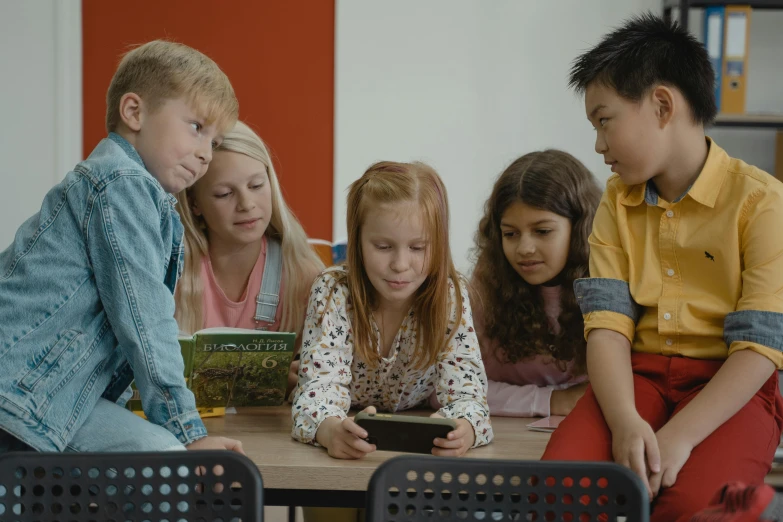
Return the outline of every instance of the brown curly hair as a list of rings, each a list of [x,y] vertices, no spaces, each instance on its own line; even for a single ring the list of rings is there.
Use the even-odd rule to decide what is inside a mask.
[[[498,178],[485,205],[484,214],[475,237],[474,255],[476,259],[471,290],[483,309],[484,329],[504,352],[497,354],[499,359],[514,363],[529,357],[541,354],[553,356],[562,371],[571,360],[575,374],[586,371],[586,344],[584,340],[584,322],[573,291],[563,291],[561,295],[560,333],[556,336],[551,332],[541,299],[536,289],[522,279],[507,260],[503,250],[500,224],[503,214],[512,203],[518,202],[568,218],[572,226],[570,247],[566,265],[560,276],[563,288],[572,289],[574,280],[588,275],[589,249],[588,239],[596,209],[600,201],[601,191],[595,178],[581,162],[566,152],[551,149],[527,154],[514,161]]]

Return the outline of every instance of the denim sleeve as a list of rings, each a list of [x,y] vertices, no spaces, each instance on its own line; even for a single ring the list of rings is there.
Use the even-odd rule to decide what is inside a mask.
[[[749,197],[743,208],[739,225],[742,263],[742,293],[734,312],[727,314],[724,323],[724,339],[729,349],[729,354],[745,349],[750,349],[771,360],[779,369],[783,369],[783,232],[783,190],[777,182],[758,190]]]
[[[185,445],[208,435],[196,409],[195,399],[185,382],[183,361],[177,340],[178,329],[174,316],[174,298],[164,281],[166,260],[171,256],[161,232],[162,217],[160,190],[152,181],[141,176],[128,175],[116,178],[96,193],[92,200],[85,227],[89,255],[101,301],[121,350],[131,366],[147,419],[169,430]]]

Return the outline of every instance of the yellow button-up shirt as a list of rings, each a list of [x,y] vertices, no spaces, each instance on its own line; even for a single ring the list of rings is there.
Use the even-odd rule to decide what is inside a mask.
[[[702,359],[725,359],[736,350],[751,349],[771,359],[779,369],[783,368],[783,184],[768,174],[730,156],[707,137],[710,152],[701,173],[688,192],[670,204],[659,197],[653,182],[627,187],[616,174],[610,178],[595,217],[590,240],[590,278],[577,280],[573,286],[584,316],[586,337],[592,329],[608,329],[621,333],[630,340],[634,351]]]

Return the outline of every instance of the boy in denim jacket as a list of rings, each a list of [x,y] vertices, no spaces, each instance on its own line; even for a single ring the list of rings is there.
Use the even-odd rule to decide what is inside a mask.
[[[190,47],[170,42],[152,41],[124,55],[107,93],[107,136],[94,151],[45,196],[41,209],[20,227],[11,246],[0,254],[0,447],[0,451],[31,449],[42,451],[150,451],[183,449],[241,449],[240,442],[220,437],[209,437],[196,409],[194,396],[186,387],[183,362],[177,340],[173,293],[183,263],[183,231],[172,194],[187,188],[205,174],[214,148],[238,117],[238,103],[228,78],[211,59]],[[140,393],[147,421],[120,406],[134,377]]]

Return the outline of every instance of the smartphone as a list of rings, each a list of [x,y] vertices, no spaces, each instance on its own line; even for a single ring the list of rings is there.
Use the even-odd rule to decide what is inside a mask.
[[[376,445],[377,450],[388,451],[430,454],[434,446],[434,438],[446,438],[448,433],[456,429],[456,422],[452,419],[390,414],[360,412],[355,417],[354,421],[368,433],[367,442]]]
[[[553,432],[559,425],[565,417],[563,416],[550,416],[544,418],[540,420],[527,425],[529,430],[534,431]]]

